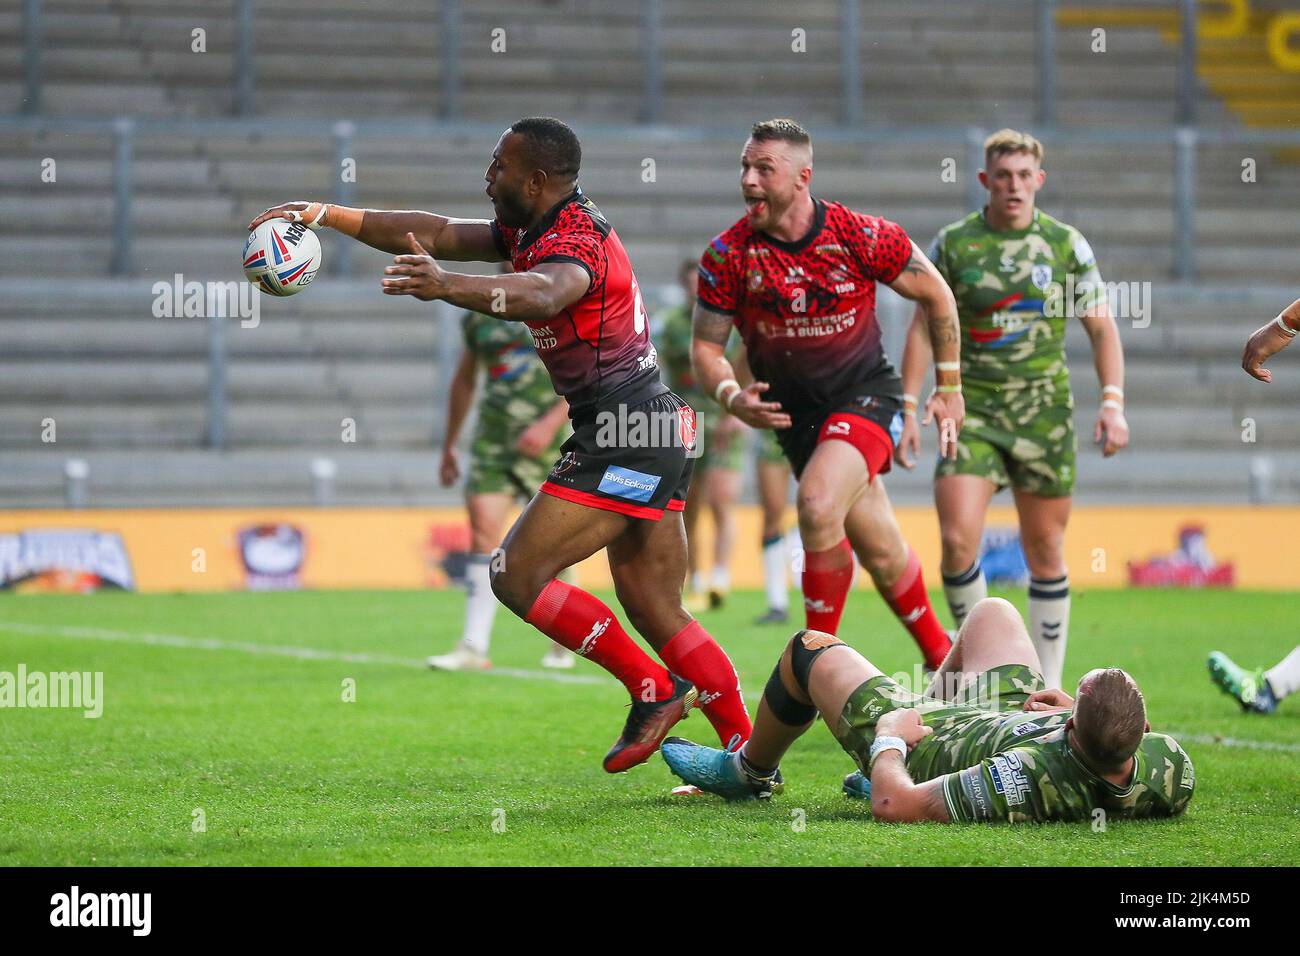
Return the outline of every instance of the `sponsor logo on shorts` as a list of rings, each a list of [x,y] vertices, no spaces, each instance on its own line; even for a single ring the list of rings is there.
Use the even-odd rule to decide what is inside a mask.
[[[561,477],[578,468],[578,455],[574,452],[566,452],[552,469],[551,473],[551,477]]]
[[[836,421],[828,422],[824,430],[824,434],[828,436],[845,435],[851,434],[851,425],[846,421]]]
[[[904,419],[901,411],[895,413],[890,423],[888,431],[892,442],[896,446],[901,438],[904,425]]]
[[[698,427],[694,411],[685,403],[675,408],[640,408],[619,404],[614,408],[601,410],[596,417],[596,447],[604,449],[682,448],[687,459],[699,458],[704,446],[699,442]]]
[[[650,502],[661,480],[661,476],[651,475],[612,464],[607,469],[602,478],[598,487],[600,492],[640,502]]]

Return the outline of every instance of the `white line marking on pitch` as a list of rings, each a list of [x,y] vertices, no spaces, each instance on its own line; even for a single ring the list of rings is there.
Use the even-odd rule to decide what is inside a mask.
[[[45,634],[61,637],[211,651],[233,651],[251,654],[295,659],[383,665],[429,669],[423,660],[357,652],[337,651],[306,647],[262,644],[168,634],[140,633],[79,626],[50,626],[0,621],[0,629],[20,634]],[[503,667],[494,667],[480,673],[486,676],[499,676],[587,685],[611,684],[611,680],[595,675],[571,674]]]
[[[1300,744],[1284,742],[1261,741],[1208,734],[1180,734],[1175,731],[1169,731],[1170,735],[1181,742],[1244,748],[1249,749],[1277,751],[1300,753]]]

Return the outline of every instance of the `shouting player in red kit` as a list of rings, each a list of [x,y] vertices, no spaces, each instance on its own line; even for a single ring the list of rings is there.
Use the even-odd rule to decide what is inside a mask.
[[[314,227],[329,226],[381,250],[398,253],[382,282],[384,293],[445,301],[461,308],[527,324],[558,394],[568,399],[574,432],[549,476],[511,529],[493,569],[492,589],[504,605],[555,641],[607,669],[633,696],[623,734],[603,760],[607,772],[625,771],[649,758],[672,726],[698,703],[724,743],[748,739],[751,727],[734,667],[726,654],[681,604],[688,550],[681,516],[695,454],[695,412],[662,384],[641,297],[627,254],[608,221],[577,184],[582,149],[572,129],[554,118],[527,118],[514,123],[497,141],[485,178],[496,217],[492,221],[455,219],[425,212],[362,210],[318,203],[290,203],[267,210],[249,227],[276,215]],[[557,579],[556,574],[605,548],[619,601],[634,626],[668,666],[655,662],[631,639],[613,612],[595,596]],[[515,274],[477,276],[448,272],[436,260],[512,261]]]
[[[693,361],[701,389],[750,426],[773,429],[799,481],[797,507],[805,557],[802,579],[808,628],[836,634],[852,579],[855,552],[889,606],[914,638],[930,668],[938,668],[951,644],[930,605],[919,562],[897,525],[880,475],[889,471],[903,413],[901,380],[884,356],[875,310],[876,281],[925,306],[937,364],[937,387],[925,406],[940,428],[941,454],[952,456],[964,414],[960,385],[958,318],[953,294],[926,257],[898,224],[811,196],[812,146],[809,134],[791,119],[777,119],[755,124],[741,156],[741,184],[747,215],[713,240],[701,259],[698,301],[694,315]],[[722,348],[733,324],[742,335],[755,382],[741,386]]]

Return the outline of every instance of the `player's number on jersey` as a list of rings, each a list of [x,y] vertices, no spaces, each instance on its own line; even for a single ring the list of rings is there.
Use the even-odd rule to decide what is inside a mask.
[[[634,333],[640,335],[645,331],[647,323],[647,315],[639,286],[633,278],[632,287],[635,295],[634,310]]]

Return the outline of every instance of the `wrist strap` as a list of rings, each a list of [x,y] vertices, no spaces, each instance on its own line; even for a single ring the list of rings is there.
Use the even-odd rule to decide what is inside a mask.
[[[1289,338],[1294,338],[1300,331],[1291,328],[1285,321],[1282,313],[1275,318],[1274,322]]]
[[[959,383],[955,385],[938,385],[935,390],[938,393],[962,393],[962,387]]]
[[[317,219],[320,225],[324,225],[354,238],[358,236],[362,227],[362,222],[365,214],[364,210],[332,204],[325,204]]]
[[[1124,397],[1124,391],[1120,386],[1109,384],[1104,386],[1101,390],[1101,395],[1113,394],[1122,400]]]
[[[741,388],[738,382],[731,377],[720,382],[715,389],[713,396],[715,401],[719,404],[724,404],[724,400],[722,396],[723,390],[730,386],[735,386],[738,392]],[[730,403],[727,402],[725,407],[730,408]]]
[[[897,750],[905,761],[907,754],[907,744],[902,738],[895,736],[877,736],[871,745],[869,753],[868,771],[880,754],[887,750]]]
[[[935,367],[937,371],[961,371],[961,365],[960,361],[950,361],[948,362],[936,362]]]
[[[1124,410],[1124,406],[1120,402],[1110,399],[1106,399],[1101,402],[1101,409],[1107,409],[1107,408],[1122,412]]]

